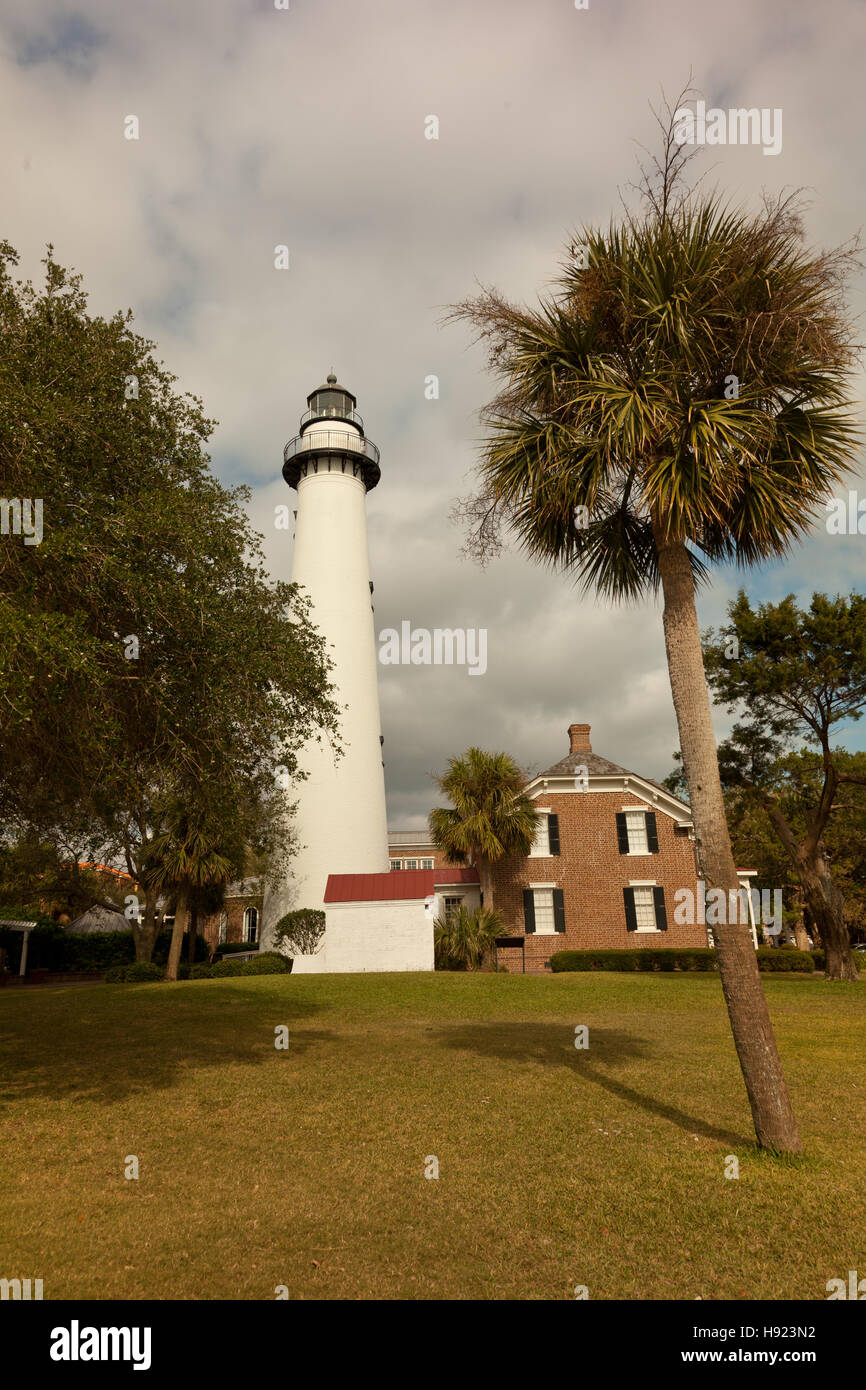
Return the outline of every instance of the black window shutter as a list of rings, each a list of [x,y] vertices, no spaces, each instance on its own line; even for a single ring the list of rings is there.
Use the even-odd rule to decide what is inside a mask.
[[[667,921],[664,894],[664,888],[656,885],[653,889],[656,926],[658,930],[667,931]]]
[[[553,896],[554,918],[555,931],[559,933],[564,933],[566,929],[564,905],[564,894],[562,889],[553,889]]]
[[[625,812],[617,812],[616,819],[619,853],[622,854],[627,854],[629,850],[628,830],[626,816]]]
[[[659,852],[659,844],[658,840],[656,816],[652,811],[646,814],[646,828],[649,852],[654,854]]]
[[[634,895],[634,889],[629,886],[624,886],[623,889],[627,931],[637,931],[637,925]]]
[[[558,814],[549,814],[547,818],[548,822],[549,854],[552,856],[558,856],[561,852],[560,847],[559,824]]]
[[[535,922],[534,899],[533,889],[525,889],[523,893],[525,930],[527,934],[535,933]]]

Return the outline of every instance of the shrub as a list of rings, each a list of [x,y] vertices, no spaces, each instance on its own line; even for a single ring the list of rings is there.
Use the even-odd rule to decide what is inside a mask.
[[[711,971],[717,968],[715,952],[712,948],[634,948],[591,950],[573,950],[557,952],[551,958],[551,968],[555,973],[581,971],[638,971],[642,972],[663,971]]]
[[[105,972],[104,979],[106,983],[135,983],[159,981],[164,978],[164,970],[155,964],[147,962],[133,962],[132,964],[123,966],[112,966]]]
[[[570,951],[556,952],[551,959],[551,967],[554,972],[603,970],[622,971],[710,971],[717,968],[715,951],[710,948],[646,948]],[[795,948],[784,951],[763,947],[756,952],[759,969],[765,972],[788,972],[809,973],[815,969],[814,953],[799,951]]]
[[[212,974],[212,967],[206,963],[201,963],[192,965],[189,978],[194,979],[210,978]]]
[[[759,970],[766,972],[791,972],[806,973],[813,972],[815,968],[815,963],[811,953],[807,951],[802,951],[792,947],[785,949],[769,947],[760,947],[757,952]]]
[[[240,961],[219,960],[211,968],[211,978],[222,978],[236,976],[240,974],[245,963]]]
[[[453,970],[478,969],[485,957],[493,951],[496,937],[511,934],[500,913],[495,910],[481,906],[471,909],[461,904],[448,918],[438,918],[434,924],[435,967],[440,970]]]
[[[319,909],[303,908],[286,913],[277,923],[274,930],[274,941],[277,946],[283,946],[291,956],[313,954],[318,946],[325,931],[326,919],[325,912]]]
[[[164,970],[152,962],[135,962],[124,969],[124,981],[128,983],[134,983],[158,981],[164,979]]]
[[[239,973],[243,975],[257,975],[289,973],[288,961],[276,953],[266,953],[254,959],[240,963]]]
[[[228,942],[220,944],[216,949],[220,955],[224,955],[239,952],[248,952],[252,950],[256,950],[256,943],[242,942]]]

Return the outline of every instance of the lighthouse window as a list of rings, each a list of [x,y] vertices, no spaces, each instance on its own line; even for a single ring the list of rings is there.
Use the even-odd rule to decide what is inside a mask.
[[[339,392],[328,391],[319,393],[316,399],[316,413],[324,416],[344,416],[347,412],[347,404],[345,396]]]

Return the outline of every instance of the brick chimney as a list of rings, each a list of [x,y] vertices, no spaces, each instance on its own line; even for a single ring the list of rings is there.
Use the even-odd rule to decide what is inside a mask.
[[[569,726],[568,731],[570,742],[570,753],[591,753],[590,732],[592,727],[588,724],[575,724]]]

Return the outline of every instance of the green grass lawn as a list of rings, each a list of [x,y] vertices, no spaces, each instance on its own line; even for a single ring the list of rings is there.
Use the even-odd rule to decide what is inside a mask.
[[[302,1298],[573,1298],[575,1285],[586,1285],[591,1299],[826,1298],[826,1280],[865,1270],[866,1076],[863,1054],[866,983],[835,985],[801,977],[764,979],[807,1155],[795,1163],[759,1155],[717,978],[698,975],[573,974],[548,977],[429,974],[242,978],[163,985],[71,987],[0,993],[0,1276],[43,1278],[46,1298],[272,1299],[277,1285]],[[141,1161],[138,1181],[124,1179],[124,1162],[133,1153]],[[589,1025],[589,1050],[573,1047],[577,1024]],[[289,1026],[290,1050],[275,1050],[274,1029]],[[739,1158],[739,1180],[723,1176],[731,1153]],[[423,1176],[429,1155],[439,1159],[438,1181]]]

